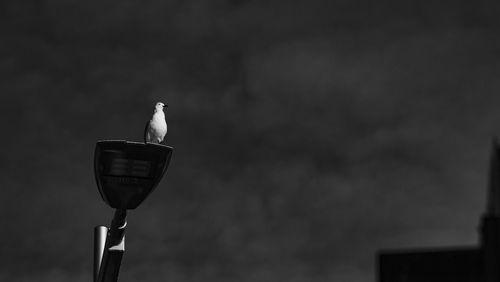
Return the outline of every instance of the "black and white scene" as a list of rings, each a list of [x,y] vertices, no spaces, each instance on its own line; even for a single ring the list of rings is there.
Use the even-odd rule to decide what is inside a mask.
[[[500,140],[500,18],[500,4],[491,0],[403,0],[367,1],[329,0],[289,1],[269,0],[141,0],[0,0],[0,260],[0,281],[25,282],[159,282],[500,282]]]

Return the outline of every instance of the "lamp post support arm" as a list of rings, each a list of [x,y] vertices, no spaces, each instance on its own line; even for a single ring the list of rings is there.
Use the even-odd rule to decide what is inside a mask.
[[[107,236],[99,272],[97,282],[116,282],[118,278],[122,257],[125,250],[125,229],[127,224],[126,217],[126,210],[121,210],[117,209],[115,213]]]

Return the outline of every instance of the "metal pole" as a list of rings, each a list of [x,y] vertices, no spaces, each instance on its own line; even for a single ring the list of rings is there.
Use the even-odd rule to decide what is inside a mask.
[[[122,210],[116,209],[107,237],[105,245],[97,282],[117,282],[119,272],[122,258],[125,248],[125,229],[127,224],[126,219],[126,210]]]
[[[108,229],[106,226],[96,226],[94,229],[94,278],[93,282],[97,282],[100,267],[104,250]]]

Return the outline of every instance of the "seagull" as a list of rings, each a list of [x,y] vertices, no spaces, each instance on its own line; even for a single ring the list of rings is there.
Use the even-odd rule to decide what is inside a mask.
[[[144,142],[147,143],[158,143],[158,144],[162,143],[167,132],[167,124],[165,119],[165,115],[163,109],[169,106],[161,102],[156,103],[153,115],[150,121],[146,125],[144,133]]]

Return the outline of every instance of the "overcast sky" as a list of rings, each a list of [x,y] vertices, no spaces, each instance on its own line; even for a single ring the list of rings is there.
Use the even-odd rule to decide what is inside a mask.
[[[488,161],[492,136],[500,132],[500,76],[499,6],[489,1],[347,1],[260,1],[228,0],[206,1],[65,0],[27,1],[2,0],[0,4],[0,125],[2,129],[0,175],[0,281],[91,281],[93,226],[110,222],[113,212],[99,197],[92,172],[95,141],[106,139],[141,141],[143,130],[157,100],[169,104],[167,144],[175,148],[170,168],[157,189],[138,209],[130,212],[125,256],[119,281],[240,281],[244,282],[305,281],[367,282],[375,280],[375,255],[379,249],[472,245],[477,244],[476,230],[485,205]]]

